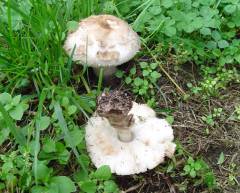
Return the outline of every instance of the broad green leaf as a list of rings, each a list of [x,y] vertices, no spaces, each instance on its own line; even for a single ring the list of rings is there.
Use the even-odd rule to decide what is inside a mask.
[[[196,176],[196,171],[193,169],[191,169],[190,173],[189,173],[192,178],[195,178]]]
[[[90,161],[91,163],[89,156],[87,155],[82,153],[80,156],[80,160],[81,159],[83,163],[86,168],[89,167]],[[78,145],[78,147],[79,147],[79,146]]]
[[[148,63],[144,62],[141,62],[140,65],[142,69],[147,68],[148,67]]]
[[[136,73],[136,67],[134,67],[130,69],[130,74],[135,75]]]
[[[229,43],[225,40],[222,40],[218,41],[218,47],[220,48],[224,48],[229,46]]]
[[[72,145],[76,146],[81,143],[84,137],[83,131],[81,130],[79,129],[81,128],[74,128],[74,130],[70,131],[70,134],[69,132],[71,139],[71,141]],[[66,137],[65,140],[67,144],[68,147],[71,147],[70,142],[66,140],[68,139]]]
[[[12,96],[9,94],[5,92],[5,93],[0,94],[0,102],[4,105],[8,103],[11,103],[12,99]]]
[[[201,2],[194,2],[193,1],[192,6],[196,8],[199,7],[199,3]]]
[[[69,115],[71,115],[75,113],[76,113],[77,109],[78,108],[74,105],[70,105],[67,109]]]
[[[52,169],[48,168],[43,162],[38,161],[37,164],[36,169],[37,167],[37,179],[42,182],[47,182],[49,179],[52,172]]]
[[[164,8],[169,8],[173,5],[173,1],[171,0],[162,0],[161,2],[162,6],[166,7]]]
[[[37,123],[40,130],[44,130],[48,128],[50,124],[50,117],[46,116],[44,116],[40,117],[40,118],[36,120],[36,125]]]
[[[207,48],[209,49],[213,49],[217,48],[217,43],[214,41],[208,41],[206,45]]]
[[[124,72],[120,70],[117,70],[115,74],[116,77],[118,78],[122,78],[124,76]]]
[[[191,168],[189,165],[185,165],[184,167],[184,171],[188,173],[190,172]]]
[[[144,76],[148,76],[149,75],[149,71],[147,70],[143,70],[142,75]]]
[[[194,18],[194,19],[191,24],[191,26],[192,24],[194,28],[197,29],[201,28],[202,27],[204,22],[202,18],[203,17],[198,17]]]
[[[156,71],[154,71],[151,73],[151,77],[155,79],[159,79],[157,78],[161,77],[161,74]]]
[[[114,181],[110,180],[109,181],[105,181],[104,184],[104,192],[107,193],[114,193],[118,192],[118,187]]]
[[[197,171],[201,169],[202,167],[200,162],[198,161],[197,160],[194,164],[194,169]]]
[[[19,104],[21,99],[21,95],[16,95],[18,96],[13,97],[12,102],[14,106],[15,106]]]
[[[70,152],[66,149],[63,150],[63,151],[57,154],[57,158],[60,164],[62,164],[66,165],[69,160],[70,156]]]
[[[111,177],[111,171],[109,166],[105,165],[102,166],[95,171],[94,176],[96,179],[101,180],[109,180]]]
[[[81,182],[79,183],[80,189],[86,193],[96,193],[97,191],[97,187],[96,182],[92,181],[83,181],[85,182]]]
[[[188,33],[192,33],[194,30],[194,26],[192,25],[185,25],[184,29],[183,30]]]
[[[78,182],[83,181],[85,181],[89,179],[89,177],[85,172],[84,174],[83,170],[80,170],[74,173],[74,180]]]
[[[173,26],[166,26],[164,30],[164,32],[167,36],[171,37],[175,35],[176,35],[176,28]]]
[[[235,23],[233,22],[228,22],[227,25],[229,28],[234,28],[235,27]]]
[[[134,84],[135,86],[139,86],[143,84],[143,79],[142,79],[138,77],[134,79]]]
[[[207,20],[211,19],[214,15],[217,15],[219,11],[216,9],[214,9],[208,6],[202,6],[200,10],[200,15],[203,16],[203,17],[209,19]]]
[[[133,80],[129,77],[126,77],[125,80],[126,84],[130,84],[132,81]]]
[[[150,66],[152,70],[156,69],[158,65],[157,63],[151,63]]]
[[[217,31],[213,31],[212,34],[211,34],[214,40],[217,41],[221,40],[221,36],[219,32]]]
[[[76,190],[76,188],[74,182],[69,178],[65,176],[57,176],[50,179],[50,181],[51,184],[57,185],[59,193],[68,193],[75,192]]]
[[[9,115],[15,120],[21,120],[22,117],[24,112],[24,109],[22,105],[19,105],[17,106],[9,112]]]
[[[65,95],[62,99],[61,104],[62,106],[67,107],[69,103],[69,101],[68,97],[65,97]]]
[[[0,144],[1,146],[3,142],[8,139],[10,131],[8,128],[1,128],[0,131]]]
[[[8,162],[3,163],[1,167],[2,172],[7,174],[7,173],[11,172],[9,171],[11,170],[15,167],[14,166],[12,161],[8,161]]]
[[[149,8],[149,12],[153,14],[153,15],[157,15],[161,13],[162,9],[161,10],[161,6],[153,6]]]
[[[240,54],[239,54],[235,56],[234,58],[239,64],[240,62]]]
[[[208,5],[209,6],[213,4],[214,2],[215,4],[215,0],[202,0],[198,2],[201,3],[203,5]]]
[[[204,27],[200,29],[200,33],[203,35],[211,35],[211,30],[208,28]]]
[[[148,80],[145,79],[143,83],[145,85],[143,86],[148,86],[149,84]]]
[[[187,161],[188,164],[194,164],[194,159],[191,157],[189,157]]]
[[[146,88],[142,88],[138,90],[139,95],[143,95],[146,94],[147,90]]]
[[[40,186],[35,186],[31,188],[31,193],[49,193],[48,190],[50,190],[46,187]]]
[[[56,152],[56,144],[54,140],[50,138],[46,138],[43,143],[43,151],[47,153]]]
[[[237,6],[235,5],[228,4],[230,5],[226,5],[224,8],[224,11],[229,14],[231,14],[235,12],[237,8]]]

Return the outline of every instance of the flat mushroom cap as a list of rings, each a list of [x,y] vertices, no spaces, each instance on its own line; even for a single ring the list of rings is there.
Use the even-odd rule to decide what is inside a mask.
[[[140,47],[140,41],[138,36],[126,22],[114,16],[110,15],[100,15],[96,16],[91,16],[87,18],[80,21],[79,26],[77,30],[69,33],[64,45],[64,48],[70,57],[74,49],[73,58],[74,61],[80,61],[87,64],[92,67],[105,66],[116,66],[126,62],[130,60],[136,53]]]
[[[92,161],[97,168],[103,165],[109,165],[112,172],[121,175],[129,175],[144,172],[155,167],[164,161],[164,156],[172,157],[175,150],[175,144],[172,142],[174,137],[172,128],[167,122],[166,120],[157,118],[151,113],[146,116],[139,117],[139,111],[132,110],[134,109],[139,110],[139,108],[145,109],[144,112],[149,111],[149,107],[134,103],[133,106],[131,113],[133,114],[134,118],[138,120],[130,129],[133,133],[134,137],[133,141],[126,143],[122,142],[118,139],[116,130],[111,126],[106,118],[95,116],[90,119],[86,127],[86,135],[85,137],[88,151]]]

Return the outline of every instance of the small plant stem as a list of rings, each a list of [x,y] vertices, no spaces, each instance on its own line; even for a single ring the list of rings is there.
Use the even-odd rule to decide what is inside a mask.
[[[216,10],[221,2],[221,0],[218,0],[214,7]]]
[[[98,81],[97,92],[97,94],[101,94],[100,93],[102,85],[103,77],[103,67],[100,68],[100,69]]]
[[[87,93],[91,93],[91,90],[87,83],[87,82],[84,77],[83,74],[80,74],[80,77],[86,90],[87,90]]]
[[[151,51],[145,43],[143,41],[143,44],[146,48],[149,53],[154,60],[159,66],[161,70],[169,79],[176,87],[181,93],[182,95],[186,95],[185,91],[180,87],[168,73],[163,67],[162,65],[152,53]]]

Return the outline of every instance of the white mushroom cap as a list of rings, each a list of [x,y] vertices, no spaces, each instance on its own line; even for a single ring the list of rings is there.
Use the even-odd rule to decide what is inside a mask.
[[[136,53],[140,47],[140,41],[138,36],[126,22],[114,16],[110,15],[100,15],[96,16],[91,16],[81,21],[78,28],[75,32],[70,32],[65,42],[64,48],[69,55],[71,55],[75,46],[75,50],[73,54],[73,61],[80,61],[93,67],[103,66],[101,67],[110,66],[116,66],[126,62],[130,60]]]
[[[176,145],[172,142],[174,138],[172,129],[166,120],[157,118],[152,112],[150,113],[150,108],[145,105],[140,105],[135,102],[133,107],[129,113],[133,114],[134,119],[138,120],[134,124],[130,129],[134,136],[134,139],[130,142],[123,142],[118,139],[116,129],[111,126],[106,118],[104,118],[97,116],[91,118],[86,127],[86,138],[87,148],[93,163],[98,168],[103,165],[109,165],[112,172],[121,175],[129,175],[144,172],[155,167],[164,161],[164,156],[172,157],[174,153]],[[149,114],[143,114],[148,111]],[[142,112],[138,110],[142,108]]]
[[[156,117],[156,115],[155,111],[146,104],[139,104],[135,102],[132,102],[133,105],[131,109],[128,114],[133,114],[134,116],[134,120],[137,122],[146,120],[148,118],[152,117]]]

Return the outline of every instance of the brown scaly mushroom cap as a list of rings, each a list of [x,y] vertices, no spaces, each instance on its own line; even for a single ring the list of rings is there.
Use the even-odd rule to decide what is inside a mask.
[[[109,165],[112,172],[121,175],[127,175],[144,172],[148,169],[152,169],[164,161],[164,156],[172,157],[175,150],[175,145],[173,142],[173,130],[166,120],[157,118],[155,113],[151,108],[144,104],[138,104],[132,101],[132,97],[127,93],[120,91],[113,91],[109,93],[104,93],[97,99],[97,108],[95,116],[91,117],[86,127],[86,135],[85,137],[88,151],[92,160],[92,161],[97,168],[103,165]]]
[[[140,47],[140,41],[138,36],[126,22],[114,16],[110,15],[98,15],[96,16],[91,16],[87,18],[80,21],[79,26],[77,30],[73,32],[69,32],[68,36],[65,42],[64,48],[70,57],[75,47],[75,50],[73,54],[73,61],[79,61],[92,67],[114,67],[129,61],[136,54]]]

